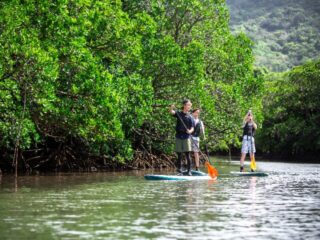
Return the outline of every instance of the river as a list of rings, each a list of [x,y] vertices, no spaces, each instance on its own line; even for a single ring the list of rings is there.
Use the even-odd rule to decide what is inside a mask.
[[[228,175],[230,171],[238,170],[238,163],[219,161],[216,165],[221,175],[216,181],[145,181],[143,175],[152,171],[137,171],[102,173],[76,173],[30,176],[20,176],[17,180],[12,176],[1,176],[0,181],[0,239],[123,239],[259,239],[320,239],[320,164],[303,164],[264,162],[258,162],[259,169],[270,174],[266,177],[235,177]],[[169,174],[168,171],[161,174]]]

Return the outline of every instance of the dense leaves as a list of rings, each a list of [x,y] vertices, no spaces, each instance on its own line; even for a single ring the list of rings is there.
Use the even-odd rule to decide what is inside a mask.
[[[258,136],[262,151],[268,153],[288,158],[294,157],[303,159],[312,158],[316,159],[319,155],[320,151],[320,94],[320,60],[314,62],[310,62],[295,68],[284,74],[273,74],[268,77],[267,86],[267,93],[264,99],[264,107],[265,119],[263,129]]]
[[[243,34],[234,36],[230,33],[228,25],[228,13],[224,0],[135,1],[105,0],[98,1],[62,0],[58,1],[42,0],[10,0],[0,2],[0,142],[3,158],[2,162],[10,160],[13,148],[19,137],[20,158],[24,160],[24,165],[33,169],[49,163],[48,168],[66,167],[72,168],[79,167],[84,168],[99,164],[91,159],[102,158],[105,166],[111,161],[116,163],[131,159],[136,151],[152,154],[171,153],[173,144],[174,120],[167,112],[168,104],[175,104],[179,106],[182,99],[187,97],[191,99],[195,107],[203,108],[203,117],[206,122],[211,149],[227,149],[231,146],[239,145],[239,127],[242,117],[249,107],[257,113],[258,119],[262,120],[261,111],[262,78],[253,76],[252,42]]]
[[[155,139],[151,142],[152,148],[162,151],[172,151],[172,145],[167,145],[174,139],[173,120],[167,113],[167,105],[174,103],[177,107],[181,107],[181,100],[186,97],[190,98],[193,103],[194,107],[199,107],[203,109],[203,118],[207,126],[209,141],[212,150],[225,150],[232,146],[238,146],[239,125],[243,116],[250,106],[257,112],[258,120],[261,106],[260,101],[262,89],[262,79],[253,77],[252,42],[243,34],[234,36],[230,33],[228,25],[228,12],[224,1],[184,1],[143,1],[124,1],[124,7],[132,17],[136,12],[146,12],[156,20],[158,27],[155,39],[145,47],[145,66],[142,71],[144,76],[152,79],[154,93],[152,117],[148,119],[149,125],[155,126],[151,131],[154,135]]]

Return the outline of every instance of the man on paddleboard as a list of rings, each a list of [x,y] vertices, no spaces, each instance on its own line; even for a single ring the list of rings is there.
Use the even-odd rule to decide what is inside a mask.
[[[182,157],[184,153],[187,160],[187,175],[191,175],[191,163],[190,152],[192,151],[191,142],[191,135],[194,130],[195,125],[192,117],[189,112],[192,106],[192,102],[188,99],[184,99],[182,103],[183,104],[182,111],[174,110],[175,106],[173,105],[170,106],[169,111],[177,120],[176,125],[176,137],[175,150],[178,156],[177,164],[176,165],[178,173],[182,174]]]

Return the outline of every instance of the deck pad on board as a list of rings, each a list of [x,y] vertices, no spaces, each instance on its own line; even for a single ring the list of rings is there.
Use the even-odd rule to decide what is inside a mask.
[[[199,171],[197,171],[191,170],[192,176],[184,175],[146,175],[143,177],[147,180],[172,180],[176,181],[181,180],[214,180],[217,178],[212,178],[208,175],[206,173]]]

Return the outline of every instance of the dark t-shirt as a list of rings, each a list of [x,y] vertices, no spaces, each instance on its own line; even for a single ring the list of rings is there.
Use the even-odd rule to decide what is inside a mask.
[[[176,129],[176,138],[183,139],[188,139],[190,136],[191,135],[187,133],[186,128],[190,129],[193,127],[195,127],[194,119],[193,118],[189,113],[185,114],[184,112],[180,111],[176,111],[174,115],[173,116],[177,118]],[[180,121],[182,120],[184,123],[184,124]]]
[[[253,126],[253,124],[246,123],[244,127],[243,128],[243,136],[247,135],[248,136],[254,136],[255,130]]]

